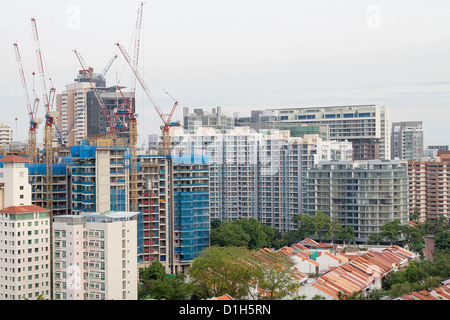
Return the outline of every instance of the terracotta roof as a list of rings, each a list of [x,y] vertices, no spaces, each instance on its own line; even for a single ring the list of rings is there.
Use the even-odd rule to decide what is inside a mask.
[[[47,212],[48,210],[39,206],[33,205],[26,205],[22,206],[11,206],[0,210],[0,213],[24,213],[43,212]]]
[[[0,162],[31,162],[31,160],[26,158],[20,157],[22,156],[13,155],[9,155],[5,157],[0,159]]]
[[[230,295],[226,294],[223,295],[216,298],[218,300],[233,300],[233,299]]]

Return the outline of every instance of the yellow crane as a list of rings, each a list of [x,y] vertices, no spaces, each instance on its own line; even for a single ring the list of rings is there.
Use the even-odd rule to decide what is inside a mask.
[[[32,107],[30,100],[28,92],[28,88],[23,65],[18,45],[17,43],[14,43],[14,48],[18,65],[19,70],[19,74],[21,79],[23,89],[26,100],[27,109],[29,117],[29,129],[28,148],[27,152],[29,157],[32,162],[37,162],[38,158],[38,152],[36,142],[36,135],[39,124],[43,121],[40,119],[36,118],[39,102],[39,98],[36,97]]]

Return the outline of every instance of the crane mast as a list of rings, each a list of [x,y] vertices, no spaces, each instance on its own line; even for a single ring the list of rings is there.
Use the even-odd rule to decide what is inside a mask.
[[[79,118],[83,114],[85,110],[90,97],[91,96],[89,96],[83,108],[77,112],[75,117],[69,128],[62,133],[61,134],[58,130],[59,137],[63,146],[65,146],[66,142],[65,140],[68,136]],[[95,87],[98,87],[101,81],[105,78],[106,74],[109,70],[113,63],[117,58],[117,54],[109,60],[100,77],[97,81]]]
[[[147,85],[137,69],[138,68],[132,65],[131,59],[124,47],[121,44],[117,43],[116,44],[135,75],[137,79],[141,85],[144,91],[150,100],[158,114],[163,122],[163,126],[161,126],[163,138],[163,154],[166,156],[170,155],[170,138],[169,131],[171,126],[179,126],[179,123],[171,123],[171,119],[176,108],[178,104],[178,101],[175,102],[168,117],[166,117],[158,105],[154,100]]]
[[[84,60],[80,54],[75,50],[74,51],[79,61],[82,68],[82,70],[85,74],[89,82],[90,86],[94,93],[99,103],[100,107],[103,112],[105,116],[109,126],[108,133],[110,134],[114,134],[114,124],[111,120],[111,119],[110,115],[98,90],[93,84],[91,80],[91,76],[89,72],[89,70]]]
[[[20,75],[23,89],[26,100],[27,109],[30,121],[29,131],[28,148],[28,155],[32,162],[37,162],[37,157],[36,132],[39,124],[39,120],[36,117],[39,100],[38,98],[35,99],[33,106],[31,105],[24,71],[23,65],[20,54],[18,44],[14,42],[14,47]]]
[[[46,209],[49,210],[50,224],[50,242],[51,254],[53,254],[53,197],[53,173],[52,169],[53,165],[53,130],[54,118],[58,114],[52,111],[56,89],[52,86],[47,95],[47,90],[43,60],[36,22],[36,21],[33,17],[31,20],[33,36],[35,44],[38,69],[40,75],[45,107],[45,122],[44,141],[45,153],[46,175]],[[51,268],[50,277],[52,283],[53,281],[53,268],[51,263]],[[51,285],[50,294],[51,299],[53,299],[53,289]]]

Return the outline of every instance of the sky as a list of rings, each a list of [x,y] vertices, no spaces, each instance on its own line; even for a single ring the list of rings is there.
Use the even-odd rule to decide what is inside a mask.
[[[238,112],[243,116],[250,115],[251,110],[271,108],[366,104],[378,104],[391,107],[391,121],[424,121],[424,145],[450,145],[450,1],[444,0],[371,0],[276,0],[149,0],[143,6],[140,53],[139,57],[141,73],[155,100],[164,113],[169,113],[175,99],[179,102],[173,120],[182,120],[182,107],[210,109],[219,106],[229,115]],[[137,14],[140,1],[111,0],[81,1],[20,0],[0,2],[2,17],[0,21],[0,122],[7,122],[14,131],[14,140],[25,140],[28,135],[28,116],[14,51],[13,44],[18,43],[30,90],[33,82],[41,97],[39,77],[31,75],[37,68],[30,18],[36,19],[48,80],[60,94],[76,76],[80,67],[73,50],[77,50],[94,70],[100,73],[114,55],[119,55],[106,77],[107,85],[131,86],[132,72],[115,44],[119,42],[132,54]],[[144,144],[149,133],[159,133],[162,122],[146,94],[137,82],[138,144]],[[42,103],[37,113],[43,118],[44,112]]]

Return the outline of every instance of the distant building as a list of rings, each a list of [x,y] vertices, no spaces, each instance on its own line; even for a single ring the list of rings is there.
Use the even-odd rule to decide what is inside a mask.
[[[6,122],[0,122],[0,146],[5,145],[3,144],[11,143],[13,139],[13,134],[12,130],[8,125]]]
[[[409,191],[409,206],[411,215],[415,210],[419,210],[419,221],[424,222],[427,220],[437,220],[442,216],[448,218],[450,217],[448,203],[450,199],[450,162],[438,161],[408,161]]]
[[[350,142],[324,141],[317,135],[305,135],[304,138],[290,137],[290,130],[261,130],[257,132],[247,127],[237,127],[224,133],[211,127],[202,127],[193,135],[180,128],[173,128],[171,135],[174,158],[178,155],[205,155],[209,156],[210,172],[210,218],[225,221],[253,218],[283,232],[287,232],[296,228],[291,219],[302,210],[303,174],[307,167],[316,163],[321,160],[342,159],[352,159],[352,147]],[[155,137],[154,145],[159,146],[163,138],[159,135]]]
[[[183,110],[183,128],[190,133],[195,133],[199,127],[211,127],[219,130],[222,132],[234,128],[234,121],[233,117],[227,115],[222,113],[222,107],[213,108],[211,113],[206,112],[202,109],[194,109],[193,113],[189,113],[189,108],[185,107]]]
[[[60,135],[65,139],[59,143],[68,146],[80,145],[82,141],[88,138],[88,136],[103,135],[107,134],[110,126],[107,119],[107,115],[113,121],[116,117],[117,111],[126,108],[125,102],[120,92],[118,92],[116,86],[110,87],[106,87],[106,81],[102,79],[100,74],[96,74],[91,67],[89,70],[92,85],[97,88],[102,99],[106,109],[102,110],[99,103],[83,70],[80,70],[74,83],[66,85],[66,89],[60,94],[56,94],[56,109],[59,113],[56,123],[59,134],[55,133],[55,137],[60,139]],[[128,137],[127,130],[127,122],[124,116],[118,116],[116,123],[117,127],[116,132],[118,136],[124,137]],[[123,92],[130,106],[133,103],[130,92]]]
[[[311,134],[318,134],[322,140],[329,140],[329,126],[317,124],[319,125],[297,124],[299,123],[292,124],[281,122],[273,110],[251,110],[251,116],[247,117],[242,117],[236,114],[234,118],[234,125],[237,127],[248,127],[256,131],[265,130],[271,130],[275,129],[282,130],[290,130],[290,137],[298,137],[302,138],[304,135]]]
[[[327,135],[328,139],[341,141],[346,140],[353,143],[353,159],[358,160],[381,159],[391,159],[390,132],[390,111],[389,107],[374,105],[354,105],[350,106],[305,107],[268,109],[263,113],[260,114],[254,113],[248,121],[250,122],[249,126],[259,126],[265,128],[272,128],[279,129],[298,126],[312,126],[318,127],[322,138]],[[235,120],[236,124],[242,123],[245,119]]]
[[[344,227],[348,226],[352,227],[355,233],[355,242],[366,242],[371,234],[380,232],[383,225],[396,219],[405,226],[409,221],[408,190],[408,182],[407,167],[394,160],[370,160],[366,161],[324,161],[307,170],[305,186],[306,190],[303,213],[313,215],[319,210]]]
[[[392,159],[409,160],[413,160],[420,161],[423,156],[423,126],[422,121],[411,121],[407,122],[396,122],[392,123],[391,149],[391,153]]]

